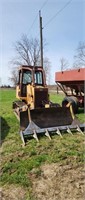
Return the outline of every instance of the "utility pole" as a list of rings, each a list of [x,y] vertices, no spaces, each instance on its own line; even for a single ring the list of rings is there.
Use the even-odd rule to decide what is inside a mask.
[[[41,58],[41,65],[43,69],[43,42],[42,29],[43,29],[42,26],[42,22],[41,11],[39,11],[39,15],[40,27],[40,44]]]

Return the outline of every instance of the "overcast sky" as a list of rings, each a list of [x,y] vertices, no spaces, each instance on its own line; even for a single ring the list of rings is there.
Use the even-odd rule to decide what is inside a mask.
[[[39,10],[41,10],[42,19],[43,25],[43,37],[46,41],[47,45],[45,50],[45,54],[49,59],[51,63],[51,72],[52,82],[54,82],[55,76],[55,71],[59,71],[60,69],[60,58],[64,57],[65,58],[69,61],[71,67],[73,62],[74,56],[76,52],[76,48],[77,48],[80,41],[82,42],[85,41],[85,26],[84,22],[85,16],[85,0],[29,0],[0,0],[0,38],[1,54],[0,64],[1,68],[0,77],[2,84],[8,84],[10,83],[8,79],[10,75],[10,67],[9,62],[15,55],[14,47],[13,46],[17,40],[21,40],[20,39],[23,34],[28,34],[26,35],[30,38],[31,37],[36,38],[34,37],[40,38],[39,33]]]

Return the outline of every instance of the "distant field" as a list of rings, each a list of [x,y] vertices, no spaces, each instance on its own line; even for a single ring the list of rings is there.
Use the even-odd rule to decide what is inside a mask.
[[[67,184],[66,188],[68,188],[68,185],[71,184],[71,190],[67,189],[71,192],[71,199],[77,199],[77,192],[79,196],[83,200],[83,180],[81,172],[84,167],[84,142],[85,138],[82,134],[78,134],[77,132],[73,133],[73,136],[68,134],[63,134],[63,138],[60,138],[57,134],[53,135],[51,141],[46,137],[44,136],[40,138],[40,142],[38,143],[33,139],[28,140],[26,145],[23,149],[21,139],[19,133],[19,123],[13,113],[12,108],[12,102],[16,99],[15,94],[15,90],[10,90],[12,89],[0,90],[0,106],[1,126],[1,130],[2,134],[1,137],[2,141],[1,160],[1,169],[0,174],[1,180],[2,196],[2,200],[6,199],[13,200],[43,200],[50,199],[49,194],[53,200],[58,199],[65,200],[60,198],[59,194],[63,192],[63,196],[65,191],[62,190],[62,185],[64,180],[67,180]],[[50,94],[51,101],[56,102],[61,104],[62,98],[63,100],[63,95]],[[77,116],[81,122],[85,122],[85,117],[83,109],[80,109]],[[71,175],[68,181],[69,174],[72,174],[73,169],[74,176],[77,183],[81,183],[81,187],[77,191],[77,187],[74,183]],[[60,185],[59,189],[60,193],[56,192],[58,189],[57,182],[54,182],[54,178],[52,179],[51,175],[58,178],[57,180]],[[47,184],[48,184],[47,190],[45,190],[44,185],[46,184],[46,180],[48,180]],[[75,186],[76,192],[72,193],[72,188],[74,189]],[[59,174],[55,176],[53,169]],[[66,198],[70,200],[68,192]],[[67,169],[68,173],[64,178]],[[72,182],[68,183],[69,180],[72,180]],[[55,198],[51,195],[55,194]],[[44,174],[48,172],[49,169],[49,174]],[[60,178],[61,174],[62,173],[62,178]],[[80,179],[76,178],[80,176]],[[43,179],[43,185],[41,184]],[[50,189],[51,186],[52,192]],[[36,192],[36,188],[38,189]],[[63,182],[61,183],[62,179]]]

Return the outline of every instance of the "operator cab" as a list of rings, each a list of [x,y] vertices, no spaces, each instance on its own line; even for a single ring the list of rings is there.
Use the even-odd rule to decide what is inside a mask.
[[[44,77],[46,76],[44,76],[44,72],[42,68],[43,67],[37,67],[29,66],[31,67],[27,66],[21,66],[19,70],[19,80],[18,85],[20,90],[19,95],[19,96],[24,97],[28,96],[27,95],[27,85],[29,84],[37,87],[38,86],[42,86],[46,85]]]

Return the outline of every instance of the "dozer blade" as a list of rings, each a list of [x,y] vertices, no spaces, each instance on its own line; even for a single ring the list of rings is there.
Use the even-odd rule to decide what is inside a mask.
[[[33,135],[31,136],[36,139],[39,143],[38,135],[44,133],[44,135],[48,137],[51,141],[50,133],[53,132],[54,132],[61,137],[62,137],[61,133],[63,132],[61,131],[65,131],[71,134],[72,134],[71,130],[75,130],[81,133],[82,133],[82,128],[85,128],[85,122],[84,124],[80,124],[79,120],[75,117],[73,113],[71,108],[69,107],[53,107],[49,108],[46,108],[30,110],[29,109],[25,111],[21,111],[20,114],[20,125],[21,133],[20,131],[21,138],[23,142],[24,146],[25,144],[25,137],[29,135]]]
[[[27,127],[30,123],[30,121],[31,121],[41,129],[46,128],[46,129],[50,127],[54,127],[70,125],[73,123],[73,119],[69,106],[68,108],[66,107],[53,107],[49,108],[45,108],[30,110],[30,117],[29,114],[28,110],[23,112],[20,112],[20,126],[22,130],[26,129]]]

